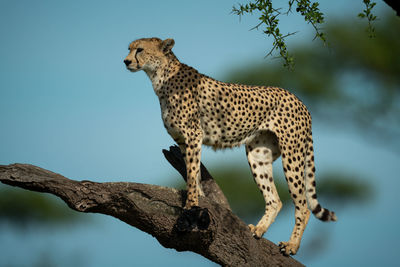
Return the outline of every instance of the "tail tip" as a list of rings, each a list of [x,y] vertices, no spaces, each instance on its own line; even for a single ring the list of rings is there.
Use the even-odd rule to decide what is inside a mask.
[[[331,214],[331,221],[337,221],[337,217],[335,213],[336,212],[330,212]]]
[[[319,219],[326,222],[331,221],[337,221],[337,217],[335,213],[332,211],[330,211],[327,209],[322,208],[319,204],[318,204],[316,208],[313,210],[313,214]]]
[[[323,209],[323,211],[321,215],[322,216],[318,216],[319,219],[325,222],[333,221],[337,221],[337,217],[335,213],[326,209]]]

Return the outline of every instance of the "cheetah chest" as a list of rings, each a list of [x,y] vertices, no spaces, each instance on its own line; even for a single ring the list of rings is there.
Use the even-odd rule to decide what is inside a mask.
[[[176,142],[181,143],[184,141],[188,129],[198,128],[198,114],[196,106],[193,98],[185,94],[174,94],[166,98],[160,98],[160,104],[163,122],[166,129],[170,135]]]

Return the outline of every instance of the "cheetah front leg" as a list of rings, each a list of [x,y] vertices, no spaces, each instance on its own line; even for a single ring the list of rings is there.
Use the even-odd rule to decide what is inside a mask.
[[[185,209],[189,209],[194,206],[199,206],[198,200],[199,196],[204,196],[203,190],[202,190],[200,181],[201,179],[200,171],[201,149],[201,140],[197,140],[200,138],[189,138],[184,144],[180,144],[180,149],[184,157],[185,162],[186,166],[187,178],[187,182],[186,186],[187,190],[187,198],[185,206]]]
[[[207,229],[210,223],[210,218],[207,208],[199,208],[199,196],[204,194],[201,188],[200,179],[201,181],[200,170],[201,149],[202,141],[201,134],[193,130],[190,137],[186,139],[185,144],[180,144],[180,148],[185,160],[187,172],[187,197],[185,206],[183,211],[177,222],[177,230],[183,232],[187,232],[197,228],[201,230]]]

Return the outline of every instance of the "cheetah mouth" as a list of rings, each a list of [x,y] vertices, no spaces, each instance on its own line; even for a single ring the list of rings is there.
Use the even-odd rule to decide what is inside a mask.
[[[139,67],[127,66],[127,69],[132,72],[136,72],[141,70],[142,69],[138,66]]]

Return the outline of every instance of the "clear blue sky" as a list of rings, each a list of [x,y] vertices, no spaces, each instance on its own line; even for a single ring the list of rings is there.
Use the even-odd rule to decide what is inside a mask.
[[[222,80],[232,67],[262,60],[272,42],[259,32],[248,30],[257,24],[257,17],[246,16],[241,19],[230,13],[232,5],[239,1],[24,1],[0,0],[0,165],[17,162],[34,164],[76,179],[90,179],[98,181],[131,181],[165,185],[175,172],[162,156],[161,150],[174,143],[162,126],[158,101],[145,74],[127,72],[122,62],[128,51],[128,43],[136,38],[147,37],[174,38],[176,43],[174,50],[180,60],[211,76]],[[374,184],[378,199],[368,206],[344,209],[337,224],[323,224],[312,218],[305,234],[317,231],[330,237],[328,247],[317,256],[301,250],[298,258],[308,266],[357,266],[394,266],[400,235],[397,224],[399,220],[396,189],[399,185],[399,155],[378,146],[351,130],[338,133],[317,121],[313,124],[318,170],[345,169],[363,175]],[[95,215],[98,223],[89,223],[64,229],[44,229],[20,234],[11,227],[0,225],[0,267],[10,262],[20,266],[28,266],[39,257],[48,257],[65,262],[58,266],[77,264],[83,266],[130,266],[183,265],[190,261],[192,266],[212,266],[211,262],[191,253],[180,253],[161,247],[155,239],[114,219]],[[356,22],[356,14],[363,9],[361,1],[323,1],[322,9],[329,20],[334,21],[344,16],[353,16]],[[210,166],[221,164],[246,164],[243,148],[216,153],[207,148],[203,154],[203,161]],[[266,236],[275,242],[289,239],[294,217],[290,214],[279,218]],[[312,28],[297,17],[283,21],[282,29],[301,30],[290,42],[311,41]],[[378,10],[387,9],[379,1]],[[373,257],[375,252],[385,258]]]

